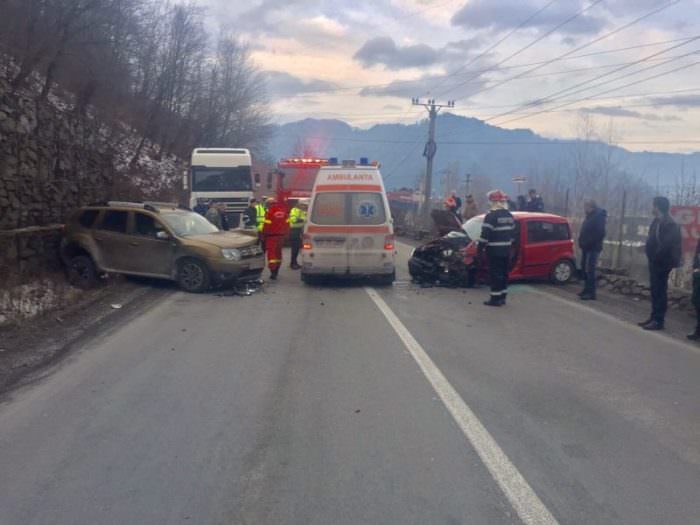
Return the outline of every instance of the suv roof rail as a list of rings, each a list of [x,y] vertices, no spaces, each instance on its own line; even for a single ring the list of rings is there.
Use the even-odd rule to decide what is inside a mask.
[[[109,201],[101,205],[120,207],[129,207],[143,209],[154,212],[159,212],[160,207],[161,208],[177,209],[181,207],[177,203],[167,202],[158,202],[154,201],[138,202],[114,201]]]

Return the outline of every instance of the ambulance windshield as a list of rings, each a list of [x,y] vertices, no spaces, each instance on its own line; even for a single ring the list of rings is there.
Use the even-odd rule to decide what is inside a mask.
[[[386,223],[386,211],[381,193],[357,192],[329,192],[317,194],[313,203],[311,221],[312,223],[322,225],[377,225]]]

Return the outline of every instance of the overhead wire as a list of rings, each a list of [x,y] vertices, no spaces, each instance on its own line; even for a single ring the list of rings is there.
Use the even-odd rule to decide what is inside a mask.
[[[666,76],[670,74],[690,68],[700,64],[700,60],[692,63],[683,65],[668,71],[650,76],[642,79],[638,79],[622,86],[618,86],[602,92],[594,94],[589,97],[584,97],[580,99],[568,102],[548,109],[530,113],[498,123],[497,125],[500,126],[534,116],[546,113],[550,113],[563,108],[580,102],[589,100],[593,97],[606,94],[635,85]]]
[[[665,4],[656,8],[617,28],[591,40],[573,49],[546,61],[523,72],[500,81],[493,85],[481,89],[468,96],[472,97],[487,91],[491,91],[522,76],[538,70],[546,66],[570,56],[597,43],[623,31],[652,16],[681,2],[681,0],[673,0]],[[455,89],[464,84],[458,84],[451,89]]]
[[[600,83],[591,85],[592,83],[630,68],[652,60],[661,55],[673,50],[691,43],[700,39],[700,35],[685,42],[678,44],[629,63],[620,66],[613,70],[595,77],[578,83],[541,98],[534,100],[522,107],[533,106],[539,106],[550,101],[555,101],[560,99],[564,96],[571,96],[580,93],[589,89],[593,89],[643,72],[648,70],[657,68],[669,63],[698,53],[698,49],[688,53],[664,59],[661,63],[652,65],[621,76],[616,77]],[[510,110],[489,118],[487,122],[493,121],[513,113],[518,110]]]

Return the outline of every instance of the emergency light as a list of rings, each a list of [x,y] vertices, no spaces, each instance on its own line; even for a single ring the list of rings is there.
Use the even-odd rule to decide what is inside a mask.
[[[361,157],[360,160],[359,164],[362,166],[366,166],[369,165],[369,161],[367,157]]]
[[[328,164],[331,165],[338,165],[338,158],[336,157],[332,157],[328,159]]]

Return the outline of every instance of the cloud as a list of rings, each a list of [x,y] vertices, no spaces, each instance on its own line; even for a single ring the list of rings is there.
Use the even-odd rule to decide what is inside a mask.
[[[452,19],[452,24],[469,29],[489,29],[503,31],[512,29],[520,25],[523,21],[528,20],[522,27],[546,31],[561,23],[583,8],[580,0],[563,2],[552,6],[530,19],[541,7],[541,3],[531,0],[472,0],[456,13]],[[586,12],[558,29],[557,33],[566,35],[579,34],[597,34],[607,23],[604,18],[590,14]]]
[[[279,71],[266,71],[262,73],[267,85],[268,94],[279,97],[287,97],[305,93],[334,90],[337,86],[333,83],[317,79],[305,80],[285,72]]]
[[[688,94],[690,95],[680,95],[661,97],[654,97],[649,99],[650,103],[656,106],[674,106],[680,108],[691,108],[700,107],[700,95]]]
[[[401,106],[393,104],[386,104],[388,105],[384,105],[382,109],[387,110],[397,111],[405,109],[401,107]]]
[[[397,80],[385,85],[370,86],[363,88],[360,92],[360,96],[377,96],[400,97],[408,98],[418,96],[424,96],[443,97],[443,94],[451,99],[464,99],[470,97],[486,85],[487,80],[479,76],[479,71],[457,69],[447,75],[460,73],[452,77],[441,74],[427,74],[412,80]],[[464,78],[470,79],[465,83]]]
[[[599,106],[598,107],[582,108],[578,111],[585,113],[592,114],[597,114],[606,116],[636,119],[651,121],[663,121],[667,122],[674,121],[681,121],[681,118],[674,116],[663,116],[651,113],[643,113],[631,110],[618,106],[615,107]]]
[[[379,64],[386,66],[389,69],[395,70],[407,68],[430,66],[438,62],[440,58],[437,50],[425,44],[420,44],[405,46],[397,46],[393,39],[389,37],[376,37],[366,41],[360,49],[355,53],[354,58],[365,66],[370,67]]]

